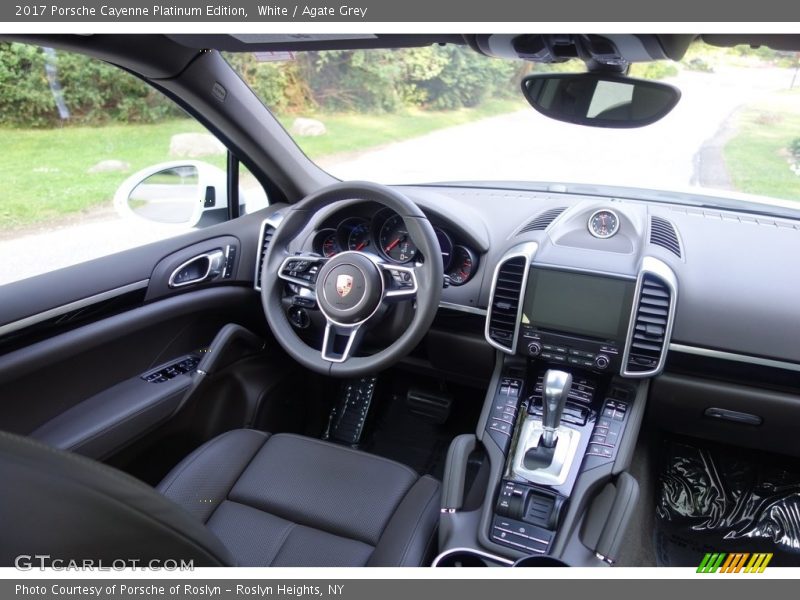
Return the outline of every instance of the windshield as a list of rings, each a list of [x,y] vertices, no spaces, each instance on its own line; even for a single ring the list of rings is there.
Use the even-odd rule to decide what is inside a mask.
[[[338,178],[371,180],[391,184],[455,181],[481,181],[588,183],[677,191],[703,188],[728,195],[751,194],[774,200],[800,201],[800,54],[745,47],[717,48],[699,43],[693,46],[680,63],[660,62],[633,65],[630,75],[672,83],[683,92],[677,107],[661,121],[638,129],[601,129],[563,123],[544,117],[527,105],[520,91],[520,78],[535,71],[585,71],[583,63],[575,61],[552,66],[490,58],[456,45],[409,49],[312,52],[278,55],[238,54],[226,56],[250,86],[257,92],[310,158]]]

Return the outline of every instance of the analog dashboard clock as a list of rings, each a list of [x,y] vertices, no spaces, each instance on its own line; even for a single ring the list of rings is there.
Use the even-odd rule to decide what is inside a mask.
[[[594,212],[589,218],[588,225],[589,232],[596,238],[604,239],[612,237],[618,232],[620,225],[620,221],[618,215],[613,211],[606,209],[601,209]]]

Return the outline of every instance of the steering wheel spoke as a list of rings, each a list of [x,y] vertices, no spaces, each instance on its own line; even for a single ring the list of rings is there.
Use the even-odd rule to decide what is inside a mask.
[[[379,265],[383,272],[387,274],[386,281],[385,298],[387,301],[394,300],[405,300],[415,298],[419,289],[416,268],[385,263]]]
[[[328,320],[326,324],[321,351],[321,355],[324,361],[339,363],[346,361],[348,357],[357,351],[363,337],[363,330],[360,323],[353,325],[344,325]]]
[[[279,278],[307,289],[314,290],[315,288],[319,271],[328,260],[327,258],[311,254],[299,254],[288,256],[284,259],[279,268],[278,273]]]

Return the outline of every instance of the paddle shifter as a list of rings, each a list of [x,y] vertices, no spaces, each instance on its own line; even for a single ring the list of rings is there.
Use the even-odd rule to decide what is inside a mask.
[[[542,421],[543,431],[540,444],[548,448],[552,448],[556,445],[557,437],[557,431],[560,425],[563,411],[572,383],[572,374],[563,371],[550,369],[546,371],[543,381],[543,416]]]

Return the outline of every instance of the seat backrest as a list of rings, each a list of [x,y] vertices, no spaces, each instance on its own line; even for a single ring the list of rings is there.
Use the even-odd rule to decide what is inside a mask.
[[[233,560],[224,545],[197,519],[144,483],[117,470],[87,458],[55,449],[21,436],[0,432],[0,567],[14,566],[18,556],[46,555],[63,561],[101,560],[105,566],[119,560],[139,561],[138,566],[147,566],[152,561],[175,560],[179,564],[191,561],[195,567],[233,565]]]

